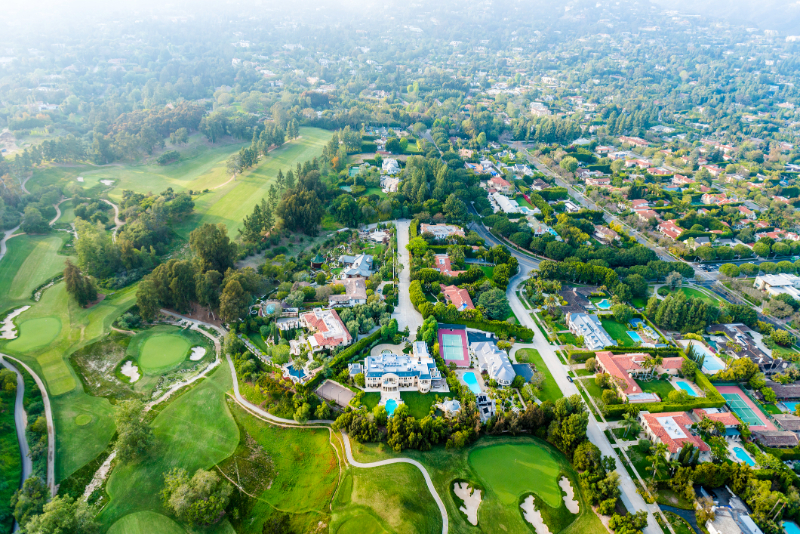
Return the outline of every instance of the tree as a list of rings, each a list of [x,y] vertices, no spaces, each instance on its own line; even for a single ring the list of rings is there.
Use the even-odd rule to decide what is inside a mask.
[[[791,346],[795,340],[794,336],[785,330],[778,329],[774,329],[770,335],[770,339],[779,345],[784,346]]]
[[[149,426],[143,419],[144,406],[138,399],[119,402],[115,419],[118,436],[116,445],[117,453],[117,458],[124,462],[142,456],[147,450],[152,440],[152,431]]]
[[[636,418],[631,416],[630,414],[623,414],[623,419],[620,423],[625,430],[624,436],[622,437],[627,437],[629,432],[632,432],[632,437],[639,433],[640,426]]]
[[[302,232],[308,235],[315,235],[325,213],[325,209],[315,191],[299,188],[286,194],[278,206],[277,213],[282,220],[285,227],[296,232]]]
[[[772,388],[766,386],[762,387],[760,391],[764,398],[767,403],[773,404],[777,402],[777,398],[776,394]]]
[[[489,318],[495,320],[503,320],[508,316],[511,311],[505,292],[497,288],[493,288],[480,294],[477,303],[479,307],[483,308],[485,315]]]
[[[237,254],[237,245],[228,238],[226,225],[220,223],[216,225],[207,223],[191,232],[189,240],[191,250],[200,260],[202,264],[202,272],[213,270],[223,274],[229,267],[233,269]]]
[[[668,274],[666,278],[666,284],[672,292],[673,291],[680,287],[682,282],[683,278],[681,274],[677,272],[673,272]]]
[[[563,158],[559,164],[560,167],[568,172],[573,173],[577,170],[578,166],[578,160],[572,156],[568,156]]]
[[[629,305],[623,304],[617,304],[612,306],[611,310],[614,316],[617,321],[623,324],[627,324],[633,315],[633,311]]]
[[[769,256],[770,252],[770,245],[762,242],[757,242],[759,243],[754,244],[752,249],[754,253],[760,257],[765,258]]]
[[[227,322],[233,322],[243,317],[247,312],[250,300],[250,296],[246,294],[238,280],[233,279],[226,284],[220,298],[220,317]]]
[[[304,403],[299,406],[295,412],[293,417],[296,422],[300,423],[304,423],[308,421],[312,413],[310,403]]]
[[[458,198],[455,194],[450,194],[444,204],[443,211],[447,218],[448,222],[455,223],[461,223],[467,219],[467,208],[465,203]]]
[[[82,502],[78,503],[71,498],[57,495],[48,503],[44,505],[41,515],[32,516],[30,520],[25,526],[25,534],[93,534],[99,532],[99,526],[93,519],[97,511],[90,509],[86,503]]]
[[[43,217],[40,211],[36,208],[32,206],[27,206],[24,211],[24,216],[21,228],[25,233],[32,234],[40,234],[50,232],[50,227],[47,221]]]
[[[233,486],[214,472],[198,469],[190,479],[184,469],[175,468],[164,475],[164,487],[161,493],[162,502],[165,507],[174,513],[176,517],[193,525],[206,525],[218,523],[222,518],[233,490]]]
[[[49,489],[47,485],[41,478],[35,476],[25,480],[23,487],[15,492],[10,501],[10,505],[13,510],[14,517],[21,527],[25,527],[32,517],[41,513],[50,495]]]
[[[721,265],[719,269],[720,273],[727,277],[731,278],[735,278],[739,276],[741,272],[739,267],[734,264],[727,263],[722,265]]]
[[[79,268],[68,259],[65,261],[64,279],[67,292],[76,299],[80,306],[85,306],[89,303],[97,300],[97,289],[93,281],[88,275],[84,277]]]

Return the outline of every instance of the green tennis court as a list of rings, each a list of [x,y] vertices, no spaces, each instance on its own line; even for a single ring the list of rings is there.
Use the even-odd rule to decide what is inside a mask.
[[[446,334],[442,334],[441,338],[443,345],[441,349],[444,360],[461,360],[464,358],[463,351],[462,339],[460,335]]]
[[[721,393],[730,408],[745,422],[752,426],[762,426],[765,424],[762,420],[738,393]]]

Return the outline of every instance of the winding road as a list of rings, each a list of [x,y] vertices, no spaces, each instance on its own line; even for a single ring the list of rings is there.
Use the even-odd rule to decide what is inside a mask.
[[[14,372],[17,377],[17,385],[15,405],[15,423],[18,442],[19,443],[22,465],[20,483],[19,487],[22,488],[23,483],[32,475],[32,461],[30,457],[28,444],[25,432],[27,425],[27,415],[24,409],[23,403],[24,397],[24,380],[22,374],[11,364],[0,357],[0,365]],[[13,530],[15,532],[19,531],[19,526],[15,519]]]
[[[53,220],[49,223],[50,226],[54,225],[61,216],[60,205],[64,202],[73,198],[71,197],[69,198],[65,198],[61,200],[56,204],[55,203],[54,207],[56,210],[56,215]]]
[[[115,227],[112,234],[112,241],[116,242],[118,230],[126,223],[119,218],[119,208],[117,205],[106,199],[100,199],[104,202],[110,205],[113,209],[115,213],[114,217]]]
[[[449,527],[448,515],[445,506],[436,489],[429,474],[424,466],[417,461],[407,458],[395,458],[367,463],[358,462],[353,457],[349,437],[342,431],[342,436],[347,460],[352,466],[360,468],[372,468],[401,463],[411,464],[419,469],[433,498],[439,509],[443,523],[442,534],[447,534]],[[331,425],[333,420],[310,420],[305,423],[299,423],[292,419],[281,418],[273,415],[246,400],[240,393],[235,367],[231,358],[226,355],[232,377],[234,399],[246,409],[262,418],[280,425],[286,425],[295,427],[313,425]],[[199,328],[200,324],[210,328],[222,335],[226,334],[224,329],[212,324],[182,316],[165,310],[161,312],[176,318],[192,323],[196,331],[202,333],[214,341],[218,351],[220,347],[219,340],[203,329]]]
[[[0,362],[7,366],[8,360],[13,360],[15,364],[23,367],[33,378],[42,394],[42,399],[44,406],[48,438],[47,467],[46,483],[53,497],[56,493],[55,478],[54,474],[55,470],[55,432],[51,405],[48,393],[41,378],[27,365],[19,360],[5,354],[0,353]],[[19,388],[21,377],[21,373],[14,369],[18,376],[17,410],[23,410],[24,422],[27,418],[21,405],[20,391],[24,392],[24,382],[22,388]],[[19,413],[15,413],[15,418],[17,421],[18,437],[20,425]],[[24,451],[28,451],[27,441],[25,440]],[[22,426],[22,433],[23,437],[26,426]],[[27,475],[29,476],[32,469],[32,465]],[[24,449],[20,441],[21,449]],[[23,463],[23,474],[24,472],[24,461]]]

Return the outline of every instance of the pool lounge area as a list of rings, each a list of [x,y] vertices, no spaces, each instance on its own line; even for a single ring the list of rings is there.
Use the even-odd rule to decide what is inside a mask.
[[[674,385],[678,388],[686,391],[689,396],[693,397],[697,397],[698,395],[689,383],[685,381],[681,380],[675,380]]]
[[[610,301],[607,299],[603,299],[595,304],[596,307],[602,310],[606,310],[610,309],[612,305]]]
[[[730,449],[732,453],[733,457],[732,459],[740,463],[745,463],[751,467],[755,467],[756,465],[755,461],[751,457],[748,452],[738,445],[733,445]]]
[[[790,413],[794,414],[797,406],[800,402],[796,401],[785,401],[781,403],[788,413]]]
[[[705,345],[696,341],[686,342],[685,349],[688,355],[691,346],[696,353],[704,357],[702,368],[702,371],[707,374],[713,374],[721,370],[725,369],[725,363]]]

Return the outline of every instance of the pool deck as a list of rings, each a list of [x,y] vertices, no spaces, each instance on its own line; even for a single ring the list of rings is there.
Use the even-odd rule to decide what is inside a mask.
[[[728,441],[729,458],[733,461],[739,463],[747,463],[742,460],[738,458],[733,448],[740,448],[744,453],[748,457],[752,460],[754,465],[756,463],[751,454],[744,449],[741,442],[735,441]]]
[[[705,393],[693,383],[686,379],[676,378],[674,377],[670,379],[671,385],[677,390],[683,390],[677,382],[683,382],[687,384],[694,393],[696,398],[705,397]]]
[[[465,369],[461,370],[457,370],[456,373],[460,382],[465,385],[470,386],[463,380],[463,375],[468,372],[472,372],[475,376],[480,387],[482,392],[487,391],[487,385],[484,381],[483,377],[478,369]]]

